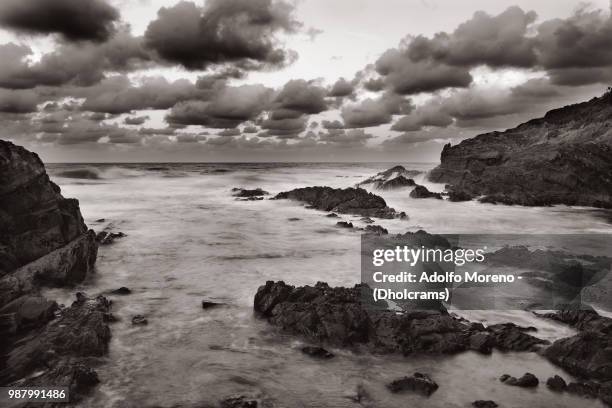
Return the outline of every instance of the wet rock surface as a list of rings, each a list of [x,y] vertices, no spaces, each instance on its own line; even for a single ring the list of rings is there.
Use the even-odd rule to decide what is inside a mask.
[[[402,166],[398,165],[384,171],[380,172],[358,184],[358,186],[367,185],[371,185],[375,188],[380,189],[393,189],[414,186],[415,184],[412,178],[422,173],[421,171],[412,170],[408,170]]]
[[[353,188],[339,189],[328,187],[308,187],[304,188],[300,188],[278,194],[274,199],[290,199],[304,202],[311,206],[311,208],[334,213],[360,215],[366,217],[375,217],[388,219],[405,217],[405,214],[396,212],[393,208],[388,207],[384,199],[365,190],[360,188]]]
[[[440,193],[430,192],[426,187],[419,185],[418,185],[410,192],[410,196],[411,198],[420,199],[429,198],[442,199],[442,195]]]
[[[500,377],[500,381],[507,385],[520,387],[527,388],[533,388],[538,386],[539,382],[538,378],[534,375],[530,373],[525,373],[524,375],[518,378],[505,374]]]
[[[11,143],[0,140],[0,328],[2,340],[0,344],[0,385],[37,386],[52,384],[70,387],[72,402],[76,401],[96,383],[97,376],[90,366],[92,358],[103,356],[107,351],[110,334],[109,326],[110,304],[104,297],[90,298],[80,292],[70,308],[59,307],[56,302],[44,298],[41,294],[42,287],[69,287],[80,283],[93,272],[98,250],[95,233],[87,228],[82,218],[77,200],[63,198],[59,187],[50,180],[41,161],[37,155]]]
[[[475,324],[456,318],[444,311],[409,311],[399,314],[386,308],[385,302],[371,303],[371,289],[365,285],[357,285],[353,288],[333,287],[321,282],[313,286],[294,287],[281,282],[268,281],[265,286],[260,287],[254,299],[254,309],[261,316],[284,331],[303,336],[311,341],[342,347],[361,348],[383,353],[400,353],[407,355],[414,353],[450,354],[471,350],[487,353],[493,348],[516,351],[534,350],[537,346],[546,342],[510,325],[487,329],[481,324]],[[482,336],[484,340],[476,343],[472,340],[475,335]]]
[[[435,392],[439,387],[437,383],[431,379],[428,375],[416,372],[413,376],[397,379],[388,384],[387,387],[392,393],[412,392],[426,396],[429,396]]]
[[[108,227],[103,231],[101,231],[96,234],[96,240],[99,245],[109,245],[114,244],[115,240],[120,239],[127,236],[122,232],[114,232],[109,229],[113,227]]]
[[[266,195],[269,195],[269,193],[260,188],[253,189],[233,188],[232,191],[232,196],[239,198],[259,198]]]
[[[560,204],[612,208],[612,139],[607,127],[612,114],[612,94],[608,92],[600,98],[550,111],[543,118],[535,119],[503,132],[486,133],[463,141],[455,146],[445,145],[441,155],[441,164],[428,175],[431,181],[450,184],[450,190],[468,196],[484,196],[483,202],[537,206]]]

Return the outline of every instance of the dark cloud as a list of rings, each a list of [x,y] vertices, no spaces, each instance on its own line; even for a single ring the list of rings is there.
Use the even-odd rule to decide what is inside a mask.
[[[209,0],[202,9],[192,2],[183,1],[172,7],[164,7],[159,10],[157,19],[150,23],[145,33],[146,43],[152,49],[164,60],[182,65],[188,69],[203,69],[212,64],[220,64],[229,63],[238,64],[246,69],[258,69],[268,66],[282,66],[293,59],[292,53],[280,47],[275,34],[280,31],[293,32],[301,25],[293,18],[293,6],[280,0]]]
[[[39,102],[39,97],[34,91],[28,90],[14,90],[0,89],[0,112],[7,113],[31,113],[37,111],[37,105]]]
[[[451,33],[441,32],[434,35],[432,39],[421,36],[408,40],[407,54],[412,61],[434,60],[444,64],[455,66],[471,67],[481,65],[487,65],[493,67],[509,66],[520,67],[532,67],[536,62],[536,56],[533,39],[527,36],[528,27],[534,22],[537,16],[534,11],[525,12],[520,8],[516,6],[509,8],[497,16],[492,16],[482,11],[476,12],[471,19],[459,25],[457,29]]]
[[[376,99],[368,98],[356,104],[344,106],[341,111],[341,116],[344,122],[346,128],[358,128],[376,126],[391,123],[393,115],[410,113],[414,108],[410,100],[405,99],[400,96],[392,94],[385,94]]]
[[[255,126],[245,126],[242,131],[244,132],[242,133],[253,134],[259,132],[259,129]]]
[[[175,105],[166,117],[166,121],[170,124],[197,125],[213,128],[233,128],[246,121],[256,119],[269,104],[272,94],[272,90],[262,85],[243,85],[235,87],[226,87],[221,90],[208,101],[197,100],[180,102]]]
[[[329,92],[329,96],[334,97],[345,97],[349,96],[354,93],[355,89],[354,84],[350,82],[343,78],[341,78],[336,81],[332,87]]]
[[[83,40],[104,41],[108,39],[113,29],[113,23],[119,19],[119,11],[111,6],[104,0],[1,0],[0,5],[0,25],[21,32],[40,34],[59,34],[68,40],[75,41]]]
[[[142,116],[126,117],[124,120],[124,124],[129,125],[143,125],[149,118],[149,116],[144,115],[146,116]]]
[[[468,68],[454,66],[432,59],[413,60],[409,53],[409,49],[401,48],[388,50],[376,61],[375,69],[384,79],[387,88],[398,94],[405,95],[415,94],[423,92],[434,92],[442,89],[456,87],[460,88],[469,86],[473,79]]]
[[[306,114],[316,114],[326,110],[327,106],[325,99],[326,93],[325,89],[305,80],[300,79],[298,80],[292,80],[286,83],[274,100],[274,105],[276,110],[280,110],[293,111]]]
[[[422,130],[423,127],[436,127],[443,128],[453,124],[453,118],[447,113],[441,109],[441,105],[435,102],[431,102],[419,108],[410,114],[399,119],[391,128],[391,129],[395,131],[410,132]]]
[[[322,123],[323,128],[328,129],[344,129],[344,124],[341,122],[337,120],[332,121],[324,120]]]
[[[260,136],[265,137],[272,136],[276,136],[280,138],[295,138],[306,129],[307,119],[303,116],[296,118],[274,119],[269,118],[262,121],[260,125],[264,132],[260,133]]]
[[[373,92],[379,92],[383,90],[385,86],[385,83],[384,78],[370,78],[363,83],[363,87],[367,90]]]
[[[126,72],[145,67],[149,60],[149,55],[143,47],[140,39],[133,37],[125,27],[116,33],[113,37],[103,44],[86,43],[82,44],[61,44],[53,51],[43,55],[39,61],[29,64],[26,58],[32,56],[32,51],[29,47],[16,45],[11,43],[0,46],[0,53],[3,57],[0,61],[0,86],[5,88],[18,89],[33,88],[37,86],[60,86],[68,84],[78,86],[90,86],[102,80],[107,72]]]
[[[127,76],[119,75],[103,80],[100,84],[83,90],[83,94],[86,98],[82,106],[82,110],[117,114],[122,113],[128,113],[134,110],[155,109],[168,109],[181,101],[211,96],[209,92],[199,89],[189,80],[182,79],[171,82],[162,77],[155,77],[145,78],[139,86],[133,86]]]

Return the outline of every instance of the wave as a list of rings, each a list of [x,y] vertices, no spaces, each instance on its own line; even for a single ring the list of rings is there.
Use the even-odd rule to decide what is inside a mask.
[[[52,175],[56,177],[73,179],[88,180],[93,180],[116,179],[131,177],[138,177],[146,174],[144,171],[140,170],[117,166],[106,167],[98,167],[89,166],[85,167],[81,167],[64,169],[52,171]]]

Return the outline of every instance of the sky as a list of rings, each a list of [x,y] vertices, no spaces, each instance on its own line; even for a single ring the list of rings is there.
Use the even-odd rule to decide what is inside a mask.
[[[309,161],[438,162],[442,147],[488,131],[503,130],[544,114],[548,110],[601,95],[612,82],[612,22],[608,0],[585,2],[562,0],[215,0],[1,0],[0,11],[0,137],[34,150],[47,162],[192,162]]]

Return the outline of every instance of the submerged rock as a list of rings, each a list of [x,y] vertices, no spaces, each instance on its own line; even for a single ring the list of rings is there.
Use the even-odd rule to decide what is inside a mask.
[[[250,198],[259,197],[267,195],[269,195],[269,193],[260,188],[253,189],[233,188],[232,190],[232,194],[234,197],[243,198]]]
[[[201,303],[202,308],[205,309],[209,309],[221,306],[224,304],[210,301],[203,300]]]
[[[530,373],[525,373],[522,377],[518,378],[505,374],[500,377],[500,381],[507,385],[528,388],[538,387],[539,382],[538,378],[534,375]]]
[[[100,232],[96,234],[96,240],[99,244],[100,245],[109,245],[113,244],[115,240],[122,238],[123,238],[127,235],[122,232],[114,232],[105,229],[105,230]]]
[[[303,353],[312,357],[324,359],[329,359],[335,357],[335,355],[327,350],[321,347],[311,346],[306,346],[301,349]]]
[[[497,403],[491,400],[477,400],[472,403],[472,406],[476,408],[494,408],[499,407]]]
[[[534,206],[561,204],[611,208],[612,201],[612,137],[608,127],[612,109],[612,93],[608,92],[600,98],[550,111],[543,118],[535,119],[503,132],[486,133],[463,141],[455,146],[445,145],[441,155],[441,164],[428,175],[431,181],[450,184],[453,191],[472,196],[485,196],[485,202]]]
[[[395,380],[386,386],[391,392],[396,393],[409,391],[417,393],[425,396],[429,396],[435,392],[439,387],[437,383],[431,379],[428,375],[416,372],[412,377],[405,377]]]
[[[418,185],[411,191],[409,196],[412,198],[418,199],[429,198],[442,199],[442,197],[440,193],[430,192],[426,187],[419,185]]]
[[[257,408],[258,404],[257,400],[251,399],[247,397],[243,396],[235,397],[225,399],[225,400],[221,401],[220,406],[222,408]]]
[[[111,291],[110,294],[117,295],[128,295],[132,293],[132,292],[129,288],[125,287],[121,287],[117,289]]]
[[[345,214],[353,214],[368,217],[375,217],[388,219],[405,217],[405,213],[397,213],[394,209],[387,206],[384,199],[365,190],[360,188],[355,188],[337,189],[329,187],[307,187],[305,188],[300,188],[278,194],[274,199],[290,199],[304,202],[310,205],[312,208],[324,211]]]
[[[375,188],[382,189],[390,189],[406,187],[415,185],[412,179],[415,176],[422,173],[421,171],[412,170],[408,170],[402,166],[398,165],[384,171],[380,172],[358,184],[358,186],[372,184]]]
[[[148,320],[142,315],[137,315],[131,318],[132,325],[146,325],[148,324]]]

